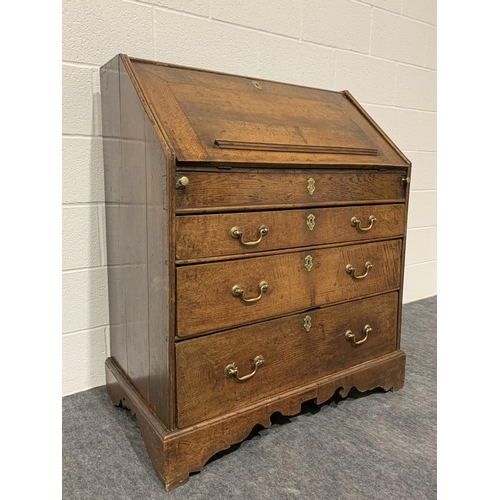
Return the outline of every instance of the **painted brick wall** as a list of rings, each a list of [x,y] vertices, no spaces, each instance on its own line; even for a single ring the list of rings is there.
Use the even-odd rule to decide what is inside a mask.
[[[106,254],[99,76],[99,67],[118,53],[155,60],[333,90],[348,89],[413,162],[404,298],[406,303],[436,294],[436,203],[437,199],[436,144],[436,0],[99,0],[63,0],[63,139],[63,220],[63,298],[63,396],[104,384],[104,362],[107,350],[108,322]]]

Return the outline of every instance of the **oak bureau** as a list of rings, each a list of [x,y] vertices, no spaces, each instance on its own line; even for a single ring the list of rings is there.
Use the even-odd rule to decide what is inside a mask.
[[[353,387],[363,392],[378,387],[395,391],[404,385],[405,355],[400,349],[401,307],[410,170],[410,162],[348,92],[326,91],[136,59],[120,54],[101,68],[101,79],[110,324],[110,356],[106,361],[106,383],[111,402],[133,410],[154,467],[169,491],[187,481],[190,472],[199,471],[213,454],[243,440],[258,423],[268,428],[272,413],[298,414],[304,401],[326,402],[337,391],[344,398]]]

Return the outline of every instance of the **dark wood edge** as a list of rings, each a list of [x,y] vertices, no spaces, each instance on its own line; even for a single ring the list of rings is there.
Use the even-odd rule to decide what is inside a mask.
[[[174,149],[168,137],[161,126],[159,126],[159,120],[155,109],[150,104],[144,94],[141,86],[138,81],[138,77],[129,57],[124,54],[120,54],[120,60],[127,72],[138,95],[142,103],[147,115],[150,120],[163,148],[165,155],[175,154]]]
[[[167,157],[166,173],[167,177],[167,198],[168,208],[167,212],[168,228],[168,241],[170,258],[164,263],[168,268],[169,275],[168,290],[168,305],[169,310],[167,340],[168,357],[169,361],[168,374],[168,392],[166,396],[168,401],[168,416],[169,420],[167,424],[169,429],[174,429],[176,424],[176,386],[175,334],[176,328],[176,291],[175,251],[177,243],[177,236],[175,220],[176,216],[175,209],[175,185],[176,181],[175,168],[175,156],[172,151]]]
[[[119,400],[125,400],[137,416],[137,424],[141,430],[154,467],[167,489],[171,490],[185,483],[189,478],[190,473],[200,471],[213,455],[245,439],[254,427],[259,424],[266,428],[271,427],[271,415],[276,412],[289,416],[300,413],[302,403],[310,400],[319,405],[331,398],[339,390],[340,397],[346,397],[351,389],[355,388],[362,393],[379,387],[385,390],[397,391],[404,386],[405,361],[406,357],[404,352],[398,350],[390,354],[323,378],[317,381],[263,400],[231,413],[182,429],[169,432],[159,425],[151,410],[137,393],[111,358],[106,361],[107,387],[113,404],[119,404]],[[163,438],[160,444],[162,432]]]
[[[405,199],[406,197],[405,218],[406,223],[405,226],[405,233],[403,237],[402,253],[401,257],[400,280],[401,288],[400,293],[398,315],[397,319],[398,325],[398,329],[397,348],[400,349],[401,337],[402,319],[403,297],[405,270],[406,246],[407,240],[408,226],[409,200],[410,191],[411,179],[412,166],[410,161],[407,171],[407,177],[410,181],[406,182]]]
[[[391,146],[399,155],[405,162],[407,166],[410,165],[410,161],[387,135],[368,113],[361,106],[348,90],[343,90],[342,92],[351,102],[357,109],[369,122],[382,136]]]
[[[238,162],[181,162],[177,159],[176,169],[178,174],[182,174],[193,172],[226,173],[236,174],[249,172],[257,174],[274,174],[273,170],[278,170],[287,174],[303,174],[305,169],[310,174],[327,174],[333,172],[325,172],[325,170],[332,170],[356,174],[362,173],[364,174],[373,175],[374,171],[378,174],[381,173],[385,175],[406,175],[409,166],[405,164],[363,163],[317,163],[313,162],[305,163],[293,163],[279,162],[273,163],[265,162],[259,163],[246,161]]]
[[[249,211],[253,212],[269,210],[304,208],[335,207],[336,206],[392,204],[398,204],[405,203],[404,198],[399,199],[375,200],[353,200],[333,202],[317,202],[290,204],[264,205],[242,205],[236,206],[208,207],[176,208],[176,214],[180,215],[185,214],[189,215],[210,213],[231,212],[244,212]]]
[[[262,170],[283,169],[295,170],[312,169],[322,170],[327,169],[344,169],[361,170],[365,169],[368,171],[375,169],[382,169],[388,172],[405,169],[409,166],[402,163],[379,163],[370,161],[364,162],[356,162],[354,156],[351,163],[332,163],[311,161],[307,163],[291,162],[285,162],[279,159],[274,162],[265,161],[261,163],[258,163],[241,158],[241,161],[211,161],[207,162],[189,161],[184,161],[177,159],[177,169],[181,171],[205,171],[216,168],[230,171],[232,168],[234,173],[239,169],[243,171],[253,168],[258,168]]]
[[[401,341],[402,316],[403,300],[403,281],[405,265],[406,241],[406,237],[403,237],[403,243],[401,252],[400,277],[400,285],[401,283],[398,299],[398,305],[396,321],[397,323],[397,334],[396,345],[397,349],[400,349]]]

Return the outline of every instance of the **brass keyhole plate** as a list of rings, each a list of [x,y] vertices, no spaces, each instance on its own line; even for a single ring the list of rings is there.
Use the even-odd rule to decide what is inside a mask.
[[[314,229],[315,225],[315,217],[313,214],[309,214],[306,220],[306,223],[310,231],[311,231]]]
[[[307,315],[303,318],[304,323],[303,327],[306,332],[309,332],[312,326],[312,321],[311,317]]]
[[[304,265],[307,271],[309,272],[312,270],[313,266],[313,259],[311,255],[307,255],[305,258],[305,263]]]

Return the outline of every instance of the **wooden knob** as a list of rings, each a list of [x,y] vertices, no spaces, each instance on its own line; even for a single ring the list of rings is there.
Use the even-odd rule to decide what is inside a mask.
[[[176,181],[176,188],[179,189],[185,189],[188,184],[189,184],[189,180],[188,177],[184,176],[180,176],[182,177],[178,177]]]

